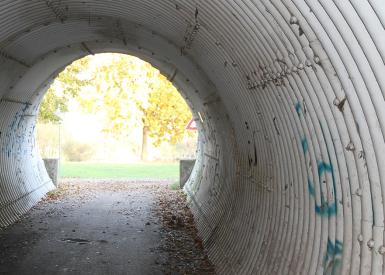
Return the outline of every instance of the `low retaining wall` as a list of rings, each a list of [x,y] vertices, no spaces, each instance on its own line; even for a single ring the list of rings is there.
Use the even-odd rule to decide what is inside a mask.
[[[57,188],[58,185],[58,164],[59,160],[57,159],[43,159],[47,172],[52,181]]]
[[[188,180],[191,174],[195,164],[195,160],[187,159],[183,159],[185,160],[180,160],[180,187],[183,188],[185,184]]]

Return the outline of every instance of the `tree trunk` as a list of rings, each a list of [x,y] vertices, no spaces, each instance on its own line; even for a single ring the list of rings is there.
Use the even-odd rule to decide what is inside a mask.
[[[148,126],[143,126],[142,139],[141,157],[142,162],[143,161],[147,161],[148,155],[148,134],[149,130]]]

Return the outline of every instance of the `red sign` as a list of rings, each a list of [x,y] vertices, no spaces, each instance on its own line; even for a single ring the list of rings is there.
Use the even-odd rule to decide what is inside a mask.
[[[194,119],[191,119],[187,126],[186,125],[186,130],[197,130],[196,123]]]

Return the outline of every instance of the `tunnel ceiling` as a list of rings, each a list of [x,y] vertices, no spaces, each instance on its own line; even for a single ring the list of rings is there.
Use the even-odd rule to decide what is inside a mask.
[[[385,121],[385,6],[382,0],[320,1],[288,0],[277,1],[257,0],[186,1],[116,0],[81,1],[61,0],[3,0],[0,4],[0,223],[3,227],[13,222],[53,187],[36,149],[34,138],[35,117],[39,103],[50,82],[67,64],[83,56],[100,52],[117,52],[133,54],[152,63],[173,81],[189,103],[195,115],[202,118],[200,125],[201,142],[196,166],[185,190],[189,196],[202,238],[219,274],[384,274],[384,252],[385,145],[384,141]]]

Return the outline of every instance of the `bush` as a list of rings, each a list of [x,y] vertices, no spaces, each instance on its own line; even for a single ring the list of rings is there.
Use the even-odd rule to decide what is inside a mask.
[[[63,152],[66,159],[66,160],[71,161],[86,161],[91,159],[94,153],[94,149],[91,145],[77,142],[78,141],[68,140],[63,146]]]
[[[38,125],[37,123],[36,134],[36,141],[39,148],[40,154],[42,158],[58,158],[59,156],[59,139],[60,141],[59,134],[60,130],[59,129],[60,125],[50,124],[43,124],[39,123]]]
[[[179,182],[175,182],[169,185],[169,187],[170,189],[175,191],[176,190],[180,190],[181,188],[180,187],[180,183]]]

